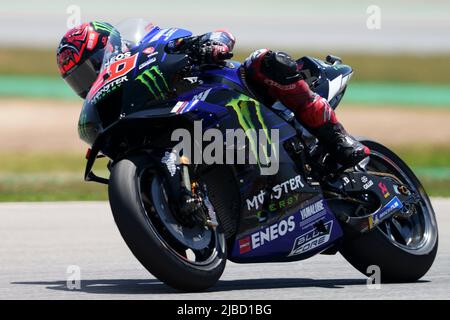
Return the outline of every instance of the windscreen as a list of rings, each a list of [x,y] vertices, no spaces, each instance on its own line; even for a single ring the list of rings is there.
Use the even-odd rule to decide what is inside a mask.
[[[103,68],[107,68],[115,59],[120,60],[117,56],[131,51],[140,45],[143,38],[154,28],[155,28],[153,24],[144,19],[138,18],[134,19],[128,19],[116,25],[113,32],[111,34],[105,48],[105,53],[103,61]]]

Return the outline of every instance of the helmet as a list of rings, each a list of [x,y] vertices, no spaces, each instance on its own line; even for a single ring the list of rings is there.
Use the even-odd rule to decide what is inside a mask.
[[[80,97],[84,99],[95,81],[100,70],[104,54],[104,50],[110,34],[113,32],[113,28],[110,24],[101,22],[94,21],[89,23],[85,23],[68,31],[63,37],[57,49],[57,62],[59,69],[61,75],[66,82]]]

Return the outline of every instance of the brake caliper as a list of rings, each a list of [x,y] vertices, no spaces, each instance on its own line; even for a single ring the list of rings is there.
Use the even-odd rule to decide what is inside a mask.
[[[215,229],[218,225],[217,217],[213,207],[207,195],[207,188],[204,184],[201,189],[197,182],[191,182],[189,171],[189,160],[183,156],[180,158],[181,168],[181,183],[184,193],[184,197],[182,203],[182,210],[185,215],[188,214],[207,227]]]

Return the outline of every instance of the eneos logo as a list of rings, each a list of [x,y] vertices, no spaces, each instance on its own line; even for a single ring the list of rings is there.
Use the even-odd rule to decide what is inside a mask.
[[[274,224],[239,240],[239,251],[241,255],[262,246],[284,236],[289,233],[295,230],[295,220],[294,216],[290,216],[286,219],[284,219]]]

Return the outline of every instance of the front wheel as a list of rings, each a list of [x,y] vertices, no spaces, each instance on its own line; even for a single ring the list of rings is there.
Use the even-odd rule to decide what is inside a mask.
[[[412,282],[421,278],[430,268],[436,256],[438,245],[438,230],[435,215],[430,201],[422,185],[409,167],[389,149],[378,143],[370,140],[359,140],[371,149],[371,160],[367,168],[368,171],[393,174],[412,190],[420,196],[420,200],[415,209],[415,214],[407,218],[394,216],[380,224],[377,228],[356,238],[345,239],[340,253],[357,269],[364,274],[367,274],[369,266],[379,266],[381,282]]]
[[[184,226],[176,219],[176,212],[172,212],[163,178],[153,166],[148,156],[144,155],[135,155],[119,161],[112,167],[109,186],[109,200],[115,221],[123,238],[135,256],[147,270],[160,280],[174,288],[185,291],[196,291],[205,289],[214,285],[223,273],[226,261],[226,246],[224,234],[219,227],[214,229],[199,225]]]

